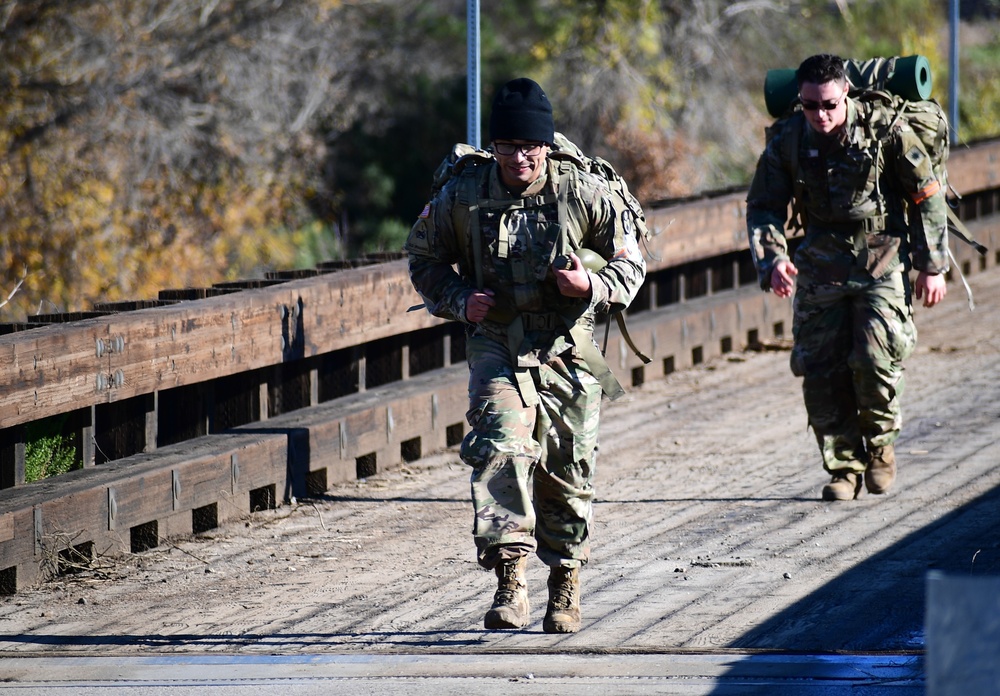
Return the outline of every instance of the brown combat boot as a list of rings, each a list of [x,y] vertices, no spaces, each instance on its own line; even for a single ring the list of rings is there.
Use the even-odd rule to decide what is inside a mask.
[[[855,499],[861,491],[862,481],[862,475],[849,470],[838,470],[833,473],[832,481],[825,485],[822,490],[822,499],[825,501],[842,501]]]
[[[529,607],[526,578],[526,570],[527,558],[523,556],[515,560],[502,561],[494,568],[498,579],[498,586],[491,609],[485,614],[484,625],[485,629],[513,629],[525,627],[529,622]]]
[[[887,492],[894,482],[897,470],[893,445],[888,445],[883,447],[872,449],[869,463],[864,474],[864,481],[868,492],[878,495]]]
[[[547,611],[543,621],[543,630],[547,633],[574,633],[580,630],[581,619],[579,603],[580,595],[579,567],[552,567],[547,583],[549,592]]]

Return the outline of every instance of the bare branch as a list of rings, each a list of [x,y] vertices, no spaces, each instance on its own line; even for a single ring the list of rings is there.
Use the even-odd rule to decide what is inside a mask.
[[[7,296],[0,304],[0,308],[8,304],[10,301],[16,294],[28,276],[27,266],[25,267],[24,272],[21,278]]]

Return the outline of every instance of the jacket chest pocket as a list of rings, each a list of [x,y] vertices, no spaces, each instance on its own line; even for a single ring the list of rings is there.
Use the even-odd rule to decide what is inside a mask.
[[[513,208],[502,212],[484,212],[481,224],[484,240],[484,252],[489,256],[489,263],[499,280],[517,285],[534,283],[546,276],[548,263],[558,230],[557,222],[543,211],[536,209]]]
[[[873,204],[877,172],[873,158],[868,151],[855,147],[849,147],[838,153],[836,157],[811,157],[803,159],[802,168],[806,188],[810,193],[810,204],[827,207],[835,218],[848,217],[854,219],[864,215]]]
[[[841,209],[856,211],[850,217],[855,218],[869,214],[874,203],[876,188],[877,170],[874,159],[869,151],[855,147],[847,147],[830,169],[829,189],[832,204]]]

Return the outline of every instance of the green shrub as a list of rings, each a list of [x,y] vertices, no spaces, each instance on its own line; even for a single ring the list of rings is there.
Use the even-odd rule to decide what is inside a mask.
[[[366,237],[362,247],[363,253],[396,252],[401,251],[410,231],[410,224],[397,219],[390,218],[379,221],[375,227],[373,233]]]
[[[75,448],[72,444],[72,437],[64,434],[62,430],[66,420],[64,416],[30,423],[27,428],[25,455],[25,482],[32,482],[63,473],[79,467]]]

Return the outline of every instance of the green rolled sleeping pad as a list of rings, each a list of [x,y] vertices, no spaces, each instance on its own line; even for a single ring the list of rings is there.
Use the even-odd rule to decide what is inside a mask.
[[[867,89],[885,90],[911,101],[925,100],[930,98],[933,80],[929,60],[921,54],[903,57],[875,58],[863,61],[845,59],[845,69],[851,85],[851,91]],[[796,69],[782,68],[767,71],[764,84],[765,102],[769,114],[776,118],[787,115],[798,96]]]

